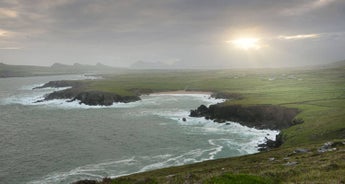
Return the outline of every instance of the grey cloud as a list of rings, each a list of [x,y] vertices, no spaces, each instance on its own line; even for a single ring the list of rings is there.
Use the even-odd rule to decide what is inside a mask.
[[[276,59],[285,60],[287,65],[291,63],[291,57],[296,63],[321,62],[328,60],[341,59],[345,57],[343,52],[338,52],[338,48],[344,45],[344,34],[330,34],[345,31],[345,11],[345,2],[340,0],[324,0],[318,5],[317,1],[305,0],[216,0],[212,1],[206,0],[106,0],[61,0],[57,1],[37,0],[0,0],[0,8],[13,10],[19,13],[17,17],[0,18],[0,29],[16,33],[16,37],[9,40],[0,39],[0,46],[4,48],[19,47],[23,49],[12,54],[10,50],[0,51],[0,59],[11,63],[20,63],[24,61],[34,64],[47,64],[58,61],[67,63],[71,62],[90,63],[101,62],[113,65],[129,65],[139,60],[158,62],[164,62],[172,58],[180,58],[180,65],[193,67],[211,65],[228,67],[254,64],[251,60],[259,59],[263,65],[280,65]],[[236,32],[246,32],[242,30],[253,30],[260,33],[259,36],[270,38],[275,38],[281,35],[321,34],[322,38],[316,39],[317,43],[310,44],[310,39],[296,42],[283,42],[276,39],[266,40],[271,49],[271,53],[261,54],[256,53],[249,59],[242,53],[225,44],[226,39],[230,39]],[[315,57],[313,53],[321,49],[324,56]],[[328,40],[333,39],[332,48]],[[304,54],[302,50],[308,50],[307,46],[310,50]],[[285,14],[289,11],[299,13]]]

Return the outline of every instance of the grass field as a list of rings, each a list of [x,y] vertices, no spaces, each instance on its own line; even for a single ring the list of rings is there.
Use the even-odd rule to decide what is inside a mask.
[[[345,183],[345,151],[342,146],[336,151],[320,154],[315,151],[321,143],[345,138],[345,65],[341,67],[331,68],[297,69],[262,69],[240,70],[192,71],[157,71],[133,72],[129,74],[113,75],[106,76],[104,80],[90,82],[87,90],[98,90],[116,93],[122,95],[134,95],[139,91],[149,91],[153,92],[177,90],[189,90],[223,92],[240,94],[243,98],[236,100],[227,100],[224,105],[239,104],[243,105],[270,104],[297,108],[301,111],[296,118],[302,118],[305,122],[283,130],[284,142],[281,147],[273,151],[240,157],[205,162],[186,166],[164,169],[103,182],[120,183],[227,183],[227,181],[244,179],[248,183],[330,183]],[[298,147],[305,147],[314,151],[292,157],[286,156]],[[287,158],[299,162],[296,166],[288,167],[284,165],[290,160],[283,160]],[[268,162],[269,158],[275,158],[275,162]]]

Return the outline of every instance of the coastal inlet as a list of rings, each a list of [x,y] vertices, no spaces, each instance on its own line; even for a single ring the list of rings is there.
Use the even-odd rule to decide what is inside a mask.
[[[279,132],[265,129],[260,130],[243,126],[237,123],[230,122],[221,124],[206,119],[202,117],[189,117],[190,110],[194,109],[203,104],[207,106],[221,102],[223,100],[211,98],[206,94],[165,94],[143,95],[139,101],[127,103],[115,103],[109,106],[92,106],[81,104],[77,101],[68,102],[64,99],[57,99],[35,103],[45,95],[59,90],[54,88],[31,90],[34,88],[50,81],[75,78],[80,78],[80,76],[48,76],[50,77],[10,78],[0,80],[0,105],[1,109],[0,140],[0,153],[5,159],[0,159],[0,183],[69,183],[84,179],[94,179],[98,180],[104,177],[112,177],[159,168],[198,162],[206,160],[249,154],[257,152],[257,145],[265,141],[265,137],[273,139]]]

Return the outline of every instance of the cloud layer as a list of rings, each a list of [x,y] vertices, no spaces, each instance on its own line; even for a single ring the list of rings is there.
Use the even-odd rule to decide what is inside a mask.
[[[89,0],[0,0],[0,61],[12,64],[30,64],[49,65],[55,62],[70,64],[75,62],[92,64],[99,62],[115,66],[129,66],[137,61],[156,62],[164,63],[173,61],[176,66],[183,67],[215,68],[224,67],[240,67],[305,65],[345,59],[342,49],[345,45],[344,33],[345,29],[345,2],[341,0],[218,0],[211,1],[207,0],[116,0],[101,0],[97,1]],[[229,40],[239,39],[237,37],[256,37],[262,41],[265,47],[256,52],[242,52],[225,43]]]

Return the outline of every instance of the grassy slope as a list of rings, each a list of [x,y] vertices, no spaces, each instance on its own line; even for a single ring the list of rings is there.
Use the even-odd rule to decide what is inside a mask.
[[[344,158],[338,169],[325,174],[319,169],[314,170],[307,166],[307,161],[304,168],[292,171],[282,166],[282,161],[275,165],[271,163],[267,166],[266,162],[268,157],[276,155],[282,158],[286,156],[285,152],[291,152],[291,147],[304,146],[309,144],[319,143],[334,139],[345,138],[345,67],[340,67],[336,68],[316,69],[284,69],[240,70],[185,72],[152,72],[113,76],[101,81],[92,82],[89,88],[113,92],[123,95],[133,94],[133,89],[151,89],[155,91],[180,90],[183,89],[213,91],[218,91],[241,94],[244,98],[240,100],[231,100],[226,102],[226,104],[240,104],[244,105],[263,104],[272,104],[299,108],[301,112],[298,117],[304,119],[304,123],[283,130],[285,142],[282,147],[275,152],[264,153],[242,157],[226,159],[222,161],[212,161],[191,166],[187,166],[160,170],[141,176],[153,176],[161,182],[164,180],[168,181],[167,177],[160,177],[159,173],[164,172],[162,176],[166,176],[176,172],[180,173],[181,177],[187,173],[195,174],[205,179],[198,179],[198,181],[209,178],[207,173],[209,169],[222,167],[223,162],[228,164],[228,171],[256,174],[273,178],[279,178],[283,177],[290,172],[296,172],[293,178],[297,181],[306,181],[308,178],[308,174],[301,176],[297,173],[304,172],[309,168],[310,177],[314,177],[314,181],[330,181],[330,177],[324,176],[327,174],[332,177],[340,173],[344,176]],[[326,160],[329,165],[340,155],[344,156],[344,152],[335,153],[330,153]],[[315,162],[314,168],[319,167],[317,159],[322,163],[323,156],[317,155],[310,158],[310,163]],[[260,162],[250,160],[264,160],[265,164]],[[216,172],[215,176],[225,172],[226,170],[223,172]],[[266,172],[273,172],[270,174],[261,174]],[[327,179],[321,180],[321,176]],[[235,168],[242,166],[239,170]],[[189,171],[189,167],[194,169]],[[252,171],[252,168],[258,168]]]
[[[210,183],[215,184],[230,183],[226,176],[239,176],[243,180],[242,184],[255,183],[331,183],[340,183],[345,182],[345,147],[343,144],[337,147],[337,150],[324,153],[318,153],[316,149],[322,145],[319,144],[303,146],[310,151],[306,153],[294,153],[295,148],[282,148],[268,152],[238,157],[214,160],[188,165],[162,169],[136,174],[116,179],[109,182],[103,182],[103,184],[148,183]],[[253,182],[253,176],[260,181]],[[297,161],[297,164],[288,165],[288,163],[293,163]]]

